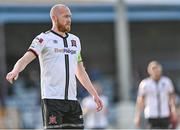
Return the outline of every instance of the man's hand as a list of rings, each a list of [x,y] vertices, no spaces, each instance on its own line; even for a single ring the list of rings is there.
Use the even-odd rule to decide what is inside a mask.
[[[170,117],[171,129],[176,129],[178,124],[178,117],[176,112],[171,112]]]
[[[12,71],[8,73],[6,77],[7,81],[8,80],[12,85],[14,80],[17,80],[18,76],[18,73],[13,71]]]
[[[136,128],[140,128],[141,122],[141,117],[140,116],[136,116],[134,120],[134,121]]]
[[[99,96],[93,96],[93,98],[96,104],[96,109],[97,111],[101,111],[103,108],[103,103]]]
[[[12,71],[7,74],[6,78],[12,85],[13,83],[14,82],[12,81],[17,80],[19,73],[24,70],[27,65],[36,58],[35,54],[33,52],[29,51],[25,53],[24,56],[17,61]]]

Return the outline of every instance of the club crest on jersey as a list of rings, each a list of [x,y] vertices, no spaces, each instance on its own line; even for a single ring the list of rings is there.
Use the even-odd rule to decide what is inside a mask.
[[[51,115],[49,118],[49,124],[57,124],[56,117],[57,116]]]
[[[75,40],[71,40],[71,46],[74,47],[72,46],[77,47],[76,41]]]

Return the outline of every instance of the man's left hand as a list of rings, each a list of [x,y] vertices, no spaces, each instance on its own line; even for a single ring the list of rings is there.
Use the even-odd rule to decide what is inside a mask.
[[[97,111],[101,111],[103,108],[103,103],[99,96],[95,96],[93,97],[96,104],[96,109]]]

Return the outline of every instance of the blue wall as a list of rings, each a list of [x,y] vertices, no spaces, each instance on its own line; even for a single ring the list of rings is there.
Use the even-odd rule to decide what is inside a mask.
[[[0,23],[16,23],[23,22],[27,23],[46,22],[50,22],[49,12],[51,7],[52,6],[18,6],[10,5],[2,6],[1,4],[0,9]],[[127,14],[129,21],[165,21],[175,21],[180,20],[180,5],[161,5],[163,6],[157,5],[158,6],[152,5],[129,5],[127,8]],[[107,4],[99,5],[101,4],[92,5],[94,4],[88,5],[83,5],[71,4],[69,6],[71,10],[73,15],[72,16],[73,22],[113,22],[115,19],[115,9],[114,5]]]

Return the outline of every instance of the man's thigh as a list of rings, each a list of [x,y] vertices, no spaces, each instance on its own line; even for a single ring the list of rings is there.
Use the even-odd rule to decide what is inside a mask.
[[[170,125],[170,119],[168,118],[162,118],[160,121],[160,128],[163,129],[168,129]]]
[[[161,118],[163,119],[160,118],[158,119],[150,119],[148,120],[148,124],[150,129],[168,129],[169,127],[169,119],[167,118]]]
[[[42,101],[42,105],[43,121],[43,125],[45,129],[84,129],[83,120],[82,110],[80,105],[78,101],[68,101],[64,100],[48,99],[43,99]]]
[[[63,124],[63,120],[64,114],[68,108],[65,107],[67,107],[63,102],[62,100],[62,102],[58,100],[50,99],[43,99],[42,102],[42,107],[43,121],[43,125],[45,129],[57,129],[62,128]]]
[[[148,119],[147,124],[148,122],[148,127],[146,128],[151,129],[158,129],[159,127],[159,123],[157,119]]]
[[[65,128],[74,129],[72,128],[79,129],[83,129],[84,127],[83,115],[81,107],[78,101],[72,101],[71,103],[70,101],[70,105],[69,103],[71,109],[70,110],[64,117],[64,124],[66,124],[66,126],[64,126]]]

